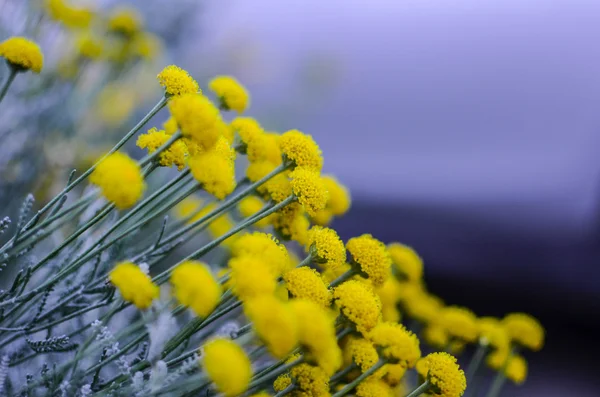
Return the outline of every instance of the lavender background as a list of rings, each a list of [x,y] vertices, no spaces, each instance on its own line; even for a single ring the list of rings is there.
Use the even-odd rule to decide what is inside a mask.
[[[600,2],[579,0],[480,1],[476,0],[328,1],[237,1],[223,1],[206,9],[202,19],[205,36],[198,44],[198,52],[189,55],[190,64],[200,59],[209,71],[236,73],[253,92],[253,113],[272,129],[298,128],[314,135],[326,154],[325,168],[350,186],[355,202],[351,213],[335,225],[345,238],[367,231],[386,241],[397,240],[413,245],[424,258],[429,288],[451,303],[468,305],[481,314],[501,315],[512,310],[526,310],[541,318],[548,331],[547,347],[540,354],[530,354],[530,377],[525,386],[507,391],[510,396],[597,396],[600,384],[596,375],[600,305],[599,271],[600,135]],[[237,68],[210,55],[225,50],[240,63]]]

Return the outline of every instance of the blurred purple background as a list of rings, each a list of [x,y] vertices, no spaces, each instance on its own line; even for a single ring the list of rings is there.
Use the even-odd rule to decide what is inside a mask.
[[[327,1],[229,1],[208,8],[202,19],[205,35],[189,63],[201,61],[207,74],[223,73],[223,64],[248,85],[253,95],[252,115],[259,117],[269,129],[297,128],[314,135],[326,155],[326,169],[350,186],[355,202],[351,213],[335,225],[345,238],[367,231],[386,241],[397,240],[414,246],[426,261],[426,276],[430,289],[451,303],[469,305],[480,315],[500,315],[513,310],[529,311],[540,318],[548,330],[548,345],[542,353],[530,355],[530,380],[522,387],[509,389],[508,396],[597,396],[600,384],[595,373],[600,310],[599,263],[600,137],[600,2],[579,0],[479,1],[475,0]],[[234,66],[210,55],[225,50],[239,65]]]

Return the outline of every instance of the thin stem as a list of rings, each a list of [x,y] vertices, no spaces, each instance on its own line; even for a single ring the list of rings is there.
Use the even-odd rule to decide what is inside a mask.
[[[474,354],[469,363],[466,374],[466,378],[468,385],[472,381],[488,349],[489,345],[480,342]]]
[[[0,102],[3,100],[8,90],[15,78],[17,74],[17,69],[9,64],[9,73],[8,77],[0,90]]]
[[[416,388],[405,397],[417,397],[424,393],[426,393],[429,389],[431,385],[429,381],[427,379],[425,382]]]
[[[511,349],[507,358],[501,369],[497,373],[487,394],[486,393],[486,397],[496,397],[499,395],[506,380],[505,372],[509,362],[513,356],[513,350]]]
[[[297,387],[295,383],[292,383],[289,385],[284,389],[275,394],[274,397],[281,397],[291,392]]]
[[[334,280],[330,283],[330,287],[335,287],[347,280],[358,274],[352,269],[346,272]]]
[[[331,385],[337,382],[342,379],[347,375],[354,370],[358,369],[358,367],[354,362],[350,364],[350,365],[334,374],[330,379],[329,383]]]
[[[381,367],[386,364],[386,360],[380,359],[379,361],[363,373],[350,383],[345,386],[331,397],[341,397],[352,391],[358,384],[368,377],[375,373]]]
[[[298,268],[305,266],[307,266],[311,263],[313,258],[311,254],[310,254],[299,263],[295,266]]]
[[[305,358],[302,354],[300,357],[293,361],[285,364],[254,380],[249,384],[248,392],[265,383],[270,381],[275,378],[297,365],[302,363]]]

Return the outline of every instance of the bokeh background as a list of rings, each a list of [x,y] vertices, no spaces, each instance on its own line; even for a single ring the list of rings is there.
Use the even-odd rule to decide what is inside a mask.
[[[313,135],[325,153],[325,171],[336,175],[351,189],[354,202],[350,213],[333,224],[344,240],[367,231],[385,242],[398,241],[413,246],[425,260],[427,288],[449,303],[471,307],[478,315],[502,315],[511,311],[527,311],[538,317],[547,329],[547,345],[541,353],[527,355],[531,367],[528,381],[521,387],[507,386],[506,396],[598,396],[600,388],[598,377],[600,294],[598,264],[600,260],[600,3],[592,0],[452,0],[317,0],[131,1],[144,14],[148,30],[164,39],[163,53],[152,65],[123,72],[131,77],[153,74],[171,61],[189,70],[205,87],[207,79],[218,74],[233,74],[252,92],[252,114],[269,130],[299,129]],[[72,125],[57,117],[50,125],[19,124],[18,102],[11,111],[2,115],[1,146],[12,156],[0,159],[0,203],[7,213],[14,213],[27,191],[46,194],[58,189],[38,180],[28,184],[32,174],[43,170],[55,179],[87,160],[115,141],[98,139],[104,128],[95,117]],[[20,2],[2,1],[2,35],[31,32],[31,21],[19,25]],[[125,127],[151,106],[149,87],[137,87],[131,89],[141,95],[119,99],[121,104],[131,104],[131,117],[119,120]],[[60,93],[43,101],[39,111],[81,112],[76,103],[62,104]],[[42,33],[47,48],[61,41],[60,33]],[[95,74],[88,72],[83,97],[92,90]],[[34,148],[41,148],[45,156],[26,159]],[[113,7],[123,2],[100,1],[100,7]],[[16,81],[17,92],[28,88]],[[133,156],[143,154],[130,146]]]

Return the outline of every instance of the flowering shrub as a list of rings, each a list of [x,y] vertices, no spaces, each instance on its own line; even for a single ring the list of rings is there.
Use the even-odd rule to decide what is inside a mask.
[[[264,131],[259,122],[243,114],[251,103],[246,88],[232,76],[217,76],[204,92],[188,72],[173,64],[158,72],[156,85],[164,89],[154,108],[86,171],[68,180],[65,188],[35,211],[33,196],[27,196],[9,236],[9,217],[0,221],[0,229],[8,239],[0,248],[1,266],[16,273],[7,289],[0,292],[0,395],[127,396],[160,395],[241,395],[344,396],[435,395],[461,397],[484,361],[498,374],[487,395],[498,396],[505,378],[519,384],[526,379],[527,365],[520,350],[539,350],[544,342],[544,329],[532,316],[516,312],[501,319],[480,317],[463,307],[447,306],[424,287],[422,260],[411,248],[397,243],[386,245],[368,233],[343,242],[329,224],[334,217],[343,216],[352,204],[348,190],[334,177],[321,174],[324,156],[313,137],[295,129],[280,134]],[[9,74],[2,83],[2,99],[15,79],[35,79],[43,67],[43,57],[37,44],[16,36],[0,43],[0,55],[7,61]],[[107,28],[138,51],[143,51],[140,19],[130,10],[120,10],[109,17]],[[69,26],[87,26],[93,16],[87,11],[49,0],[51,15]],[[451,353],[460,356],[466,344],[477,346],[465,374]],[[148,153],[137,162],[121,149],[137,135],[137,145]],[[153,117],[162,109],[168,109],[171,118],[160,130]],[[246,177],[235,177],[236,162],[246,156]],[[173,176],[160,186],[148,182],[155,175]],[[92,58],[101,50],[87,43],[82,53]],[[179,248],[190,240],[195,250],[185,255]],[[441,350],[422,357],[422,350]],[[207,234],[206,243],[193,237]],[[237,118],[226,121],[231,110]]]

